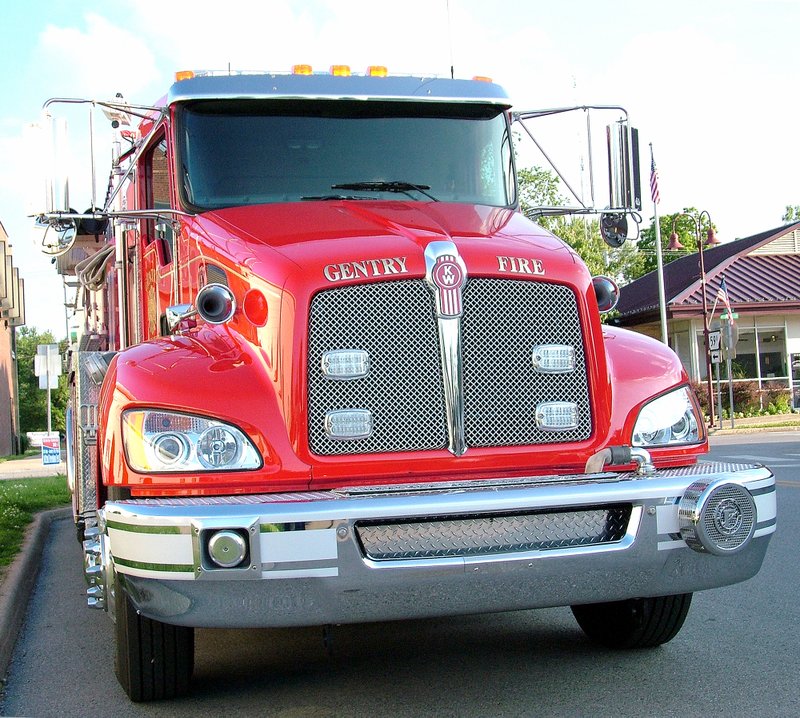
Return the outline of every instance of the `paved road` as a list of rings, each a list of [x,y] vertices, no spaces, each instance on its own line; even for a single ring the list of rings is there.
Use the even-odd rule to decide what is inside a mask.
[[[765,461],[773,467],[779,482],[779,527],[760,575],[744,584],[697,594],[683,631],[670,643],[656,650],[616,653],[594,647],[584,639],[567,608],[412,622],[337,627],[333,631],[332,653],[327,652],[319,629],[223,631],[199,630],[194,694],[184,700],[137,706],[128,702],[113,676],[112,627],[106,616],[84,608],[79,549],[69,522],[55,524],[26,626],[11,667],[5,701],[0,707],[2,715],[57,716],[216,716],[263,715],[283,718],[345,716],[636,716],[796,716],[800,682],[797,666],[800,650],[800,562],[796,559],[800,537],[800,437],[795,433],[714,438],[712,456],[720,459]]]

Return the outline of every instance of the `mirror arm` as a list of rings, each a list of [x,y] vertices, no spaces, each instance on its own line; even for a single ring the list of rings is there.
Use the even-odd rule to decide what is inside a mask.
[[[564,184],[573,196],[580,204],[584,209],[588,209],[586,205],[582,201],[580,197],[571,186],[556,165],[533,135],[527,126],[522,121],[520,124],[526,133],[536,146]]]

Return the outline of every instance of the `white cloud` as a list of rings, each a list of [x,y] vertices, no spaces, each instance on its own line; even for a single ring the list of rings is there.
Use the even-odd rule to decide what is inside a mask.
[[[98,14],[90,13],[84,17],[85,28],[47,25],[39,38],[39,55],[48,69],[48,85],[58,87],[61,93],[69,92],[78,95],[107,98],[122,90],[130,94],[137,93],[159,76],[154,57],[143,38],[122,27],[117,26]]]

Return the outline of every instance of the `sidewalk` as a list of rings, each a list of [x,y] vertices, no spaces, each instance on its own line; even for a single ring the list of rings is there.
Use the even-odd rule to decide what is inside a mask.
[[[733,419],[734,428],[732,429],[730,419],[717,420],[716,427],[708,429],[710,436],[744,433],[783,431],[791,432],[800,430],[800,413],[768,415],[744,418],[737,418]]]
[[[62,461],[58,464],[43,466],[41,456],[28,457],[28,458],[4,461],[0,463],[0,480],[28,478],[45,476],[66,475],[66,465],[62,456]]]

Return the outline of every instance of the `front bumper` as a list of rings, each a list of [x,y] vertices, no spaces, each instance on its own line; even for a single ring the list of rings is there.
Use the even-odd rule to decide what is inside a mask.
[[[109,502],[99,514],[106,580],[115,575],[142,614],[167,623],[203,627],[291,626],[401,619],[567,605],[690,592],[740,582],[757,574],[776,523],[775,481],[769,469],[755,465],[701,463],[693,467],[660,471],[653,476],[607,474],[387,487],[235,497],[146,499]],[[687,502],[708,484],[743,494],[750,509],[751,528],[736,550],[715,555],[687,536]],[[220,569],[210,558],[207,541],[220,529],[243,537],[247,555],[238,567]],[[723,528],[736,522],[727,504],[716,508]]]

